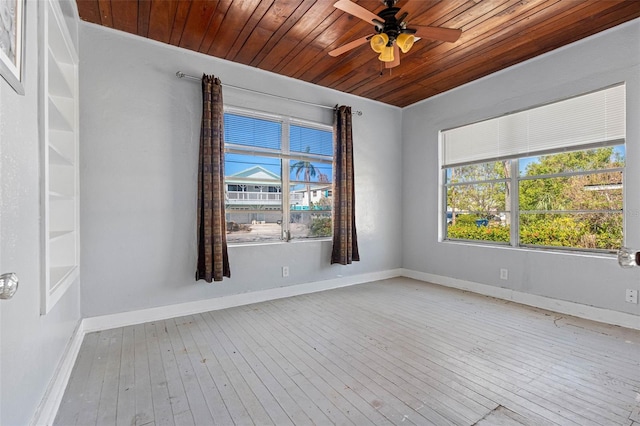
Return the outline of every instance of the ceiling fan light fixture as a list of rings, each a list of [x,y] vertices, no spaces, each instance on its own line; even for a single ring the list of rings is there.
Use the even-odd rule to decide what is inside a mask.
[[[394,60],[394,50],[393,46],[385,46],[383,50],[380,54],[378,59],[383,62],[393,62]]]
[[[371,47],[374,52],[382,54],[389,41],[388,35],[384,33],[380,33],[371,37],[370,44]]]
[[[422,38],[432,39],[437,41],[454,42],[459,40],[462,30],[420,25],[410,27],[406,20],[409,12],[403,12],[395,5],[398,0],[382,0],[386,8],[375,14],[369,10],[355,3],[355,0],[337,0],[334,7],[366,22],[374,24],[374,33],[370,35],[346,44],[328,52],[330,56],[335,57],[364,44],[368,41],[372,50],[379,54],[378,59],[386,63],[385,68],[393,68],[399,65],[401,53],[408,53],[416,41]]]
[[[415,41],[415,38],[413,34],[402,33],[397,36],[396,42],[398,46],[403,53],[407,53],[412,47]]]

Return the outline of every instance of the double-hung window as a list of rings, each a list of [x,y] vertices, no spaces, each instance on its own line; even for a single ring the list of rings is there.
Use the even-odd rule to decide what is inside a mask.
[[[621,247],[623,239],[623,181],[625,162],[625,85],[620,85],[562,101],[441,132],[441,159],[443,182],[442,222],[444,238],[448,240],[474,241],[523,247],[549,248],[613,252]]]
[[[330,237],[332,232],[332,188],[333,132],[331,126],[281,116],[269,115],[251,111],[230,108],[225,110],[224,118],[225,140],[225,166],[227,241],[231,243],[255,242]]]

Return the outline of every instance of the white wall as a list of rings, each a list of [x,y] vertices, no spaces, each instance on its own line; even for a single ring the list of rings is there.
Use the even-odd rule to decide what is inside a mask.
[[[74,283],[53,309],[45,316],[40,315],[41,262],[40,255],[40,142],[38,138],[38,20],[38,2],[29,0],[26,4],[25,95],[19,97],[4,80],[0,78],[0,273],[16,272],[20,279],[19,289],[13,299],[0,302],[0,372],[0,425],[27,425],[41,400],[77,324],[80,318],[80,291],[78,282]]]
[[[167,305],[364,273],[389,270],[400,267],[401,195],[400,109],[192,52],[82,22],[80,26],[81,64],[80,72],[81,180],[82,313],[87,317]],[[253,89],[324,105],[347,104],[364,113],[353,118],[355,159],[357,221],[361,261],[348,266],[330,265],[330,242],[306,242],[230,247],[232,278],[210,285],[194,279],[196,259],[196,179],[201,110],[200,83],[174,77],[178,70],[199,77],[204,72],[218,76],[224,84]],[[332,111],[247,93],[228,87],[223,91],[225,103],[332,123]],[[285,265],[290,266],[290,277],[282,278],[280,268]]]
[[[640,181],[640,101],[640,19],[628,23],[414,105],[403,109],[403,267],[410,270],[510,289],[527,293],[640,315],[640,305],[625,303],[625,288],[640,289],[640,267],[625,271],[619,267],[614,256],[552,253],[525,249],[498,248],[469,244],[439,242],[439,205],[438,132],[442,129],[458,126],[580,94],[624,81],[627,88],[627,165],[625,176],[625,239],[628,246],[640,247],[640,195],[637,186]],[[509,279],[505,281],[499,279],[499,268],[509,269]]]

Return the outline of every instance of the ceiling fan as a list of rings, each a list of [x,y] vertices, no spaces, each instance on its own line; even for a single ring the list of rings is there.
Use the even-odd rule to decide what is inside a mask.
[[[348,43],[329,52],[329,56],[336,57],[368,42],[374,52],[379,53],[378,59],[385,63],[385,68],[392,68],[400,64],[399,51],[407,53],[417,39],[424,38],[448,42],[454,42],[458,40],[462,32],[461,30],[429,26],[421,26],[415,25],[411,29],[405,20],[408,15],[407,11],[396,17],[401,8],[394,7],[398,0],[383,0],[386,8],[380,11],[377,15],[349,0],[338,0],[333,6],[362,20],[375,24],[375,33]]]

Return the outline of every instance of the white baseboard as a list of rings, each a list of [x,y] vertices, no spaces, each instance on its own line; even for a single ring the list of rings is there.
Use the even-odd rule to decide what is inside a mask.
[[[251,292],[171,305],[115,314],[85,318],[83,322],[83,328],[86,333],[142,323],[167,319],[182,316],[245,305],[332,289],[401,276],[400,269],[395,269],[339,278]]]
[[[71,338],[68,343],[62,358],[55,372],[42,400],[31,421],[31,426],[48,426],[52,425],[55,419],[74,365],[82,344],[85,333],[83,329],[83,324],[80,320]]]
[[[507,300],[526,305],[604,323],[640,330],[640,316],[561,300],[546,297],[464,280],[405,269],[401,269],[402,276],[453,288],[470,291],[476,293],[501,299]]]

